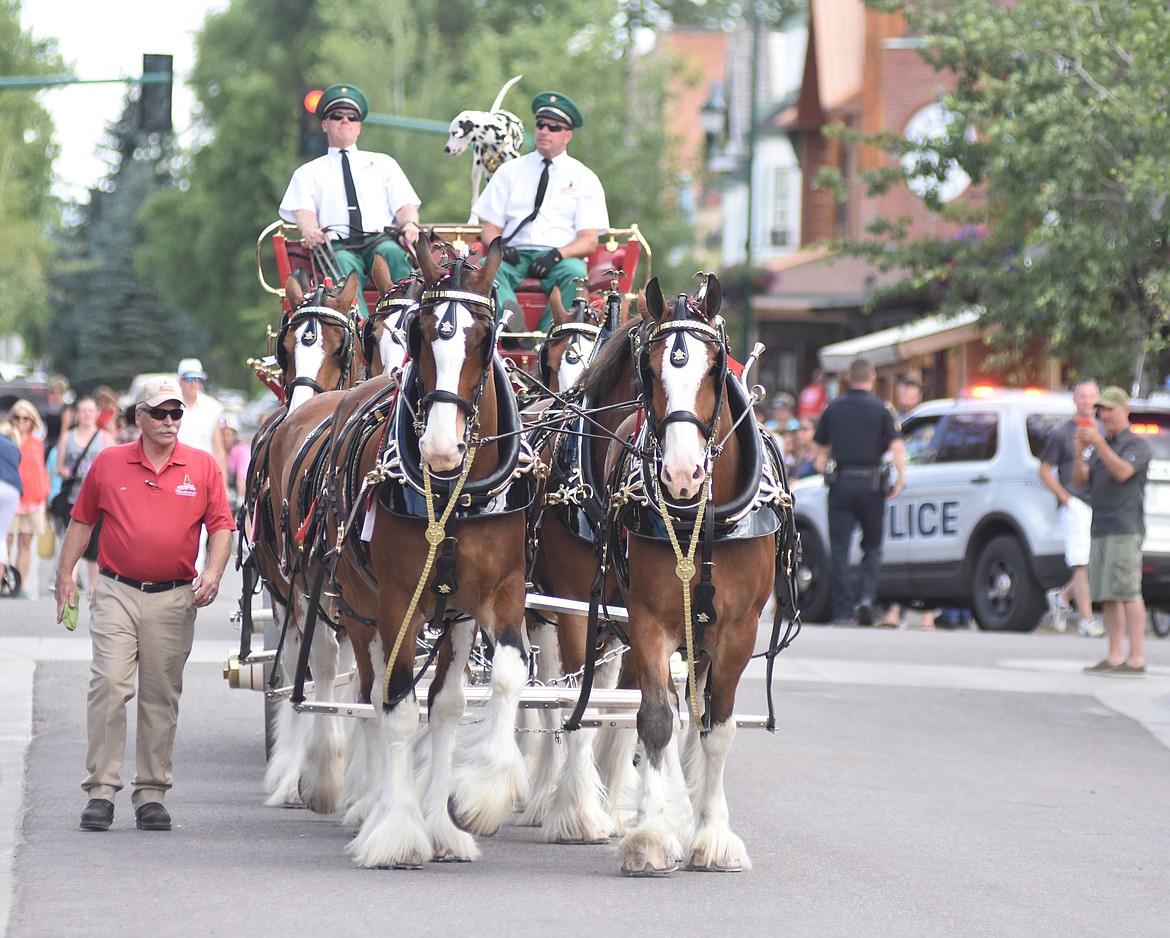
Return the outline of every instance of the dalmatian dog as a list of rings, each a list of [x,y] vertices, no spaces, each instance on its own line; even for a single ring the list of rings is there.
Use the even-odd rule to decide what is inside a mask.
[[[473,146],[474,160],[472,172],[472,204],[478,196],[481,184],[491,178],[501,164],[520,155],[524,139],[524,123],[515,115],[500,108],[507,91],[523,77],[517,74],[501,88],[490,111],[464,110],[452,120],[449,130],[449,137],[444,149],[448,155],[458,155],[465,151],[469,144]],[[475,223],[478,219],[472,214],[467,223]]]

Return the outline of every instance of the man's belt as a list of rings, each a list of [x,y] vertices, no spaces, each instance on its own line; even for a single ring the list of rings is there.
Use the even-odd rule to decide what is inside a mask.
[[[880,466],[867,467],[857,466],[839,466],[837,473],[839,478],[860,478],[869,480],[873,480],[875,476],[880,470]]]
[[[192,585],[190,580],[178,580],[159,582],[145,582],[126,577],[104,568],[100,568],[99,573],[106,577],[145,593],[156,593],[168,591],[179,587]]]

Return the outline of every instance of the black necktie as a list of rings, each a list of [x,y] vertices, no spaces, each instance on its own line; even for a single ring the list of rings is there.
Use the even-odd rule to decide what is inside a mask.
[[[536,217],[542,205],[548,186],[551,160],[544,158],[542,172],[539,180],[532,212],[520,222],[508,237],[504,239],[505,244],[509,243],[521,229]]]
[[[343,149],[340,151],[345,192],[349,217],[349,237],[357,237],[363,232],[361,211],[358,200],[347,151]]]
[[[535,198],[533,212],[533,218],[538,213],[544,200],[548,185],[551,160],[545,159],[544,158],[542,172],[538,185]]]

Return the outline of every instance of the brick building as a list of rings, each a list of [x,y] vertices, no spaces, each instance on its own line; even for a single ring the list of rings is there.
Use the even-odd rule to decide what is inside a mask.
[[[947,89],[947,75],[934,71],[922,59],[901,15],[868,10],[860,0],[810,0],[804,72],[795,104],[775,116],[775,125],[791,138],[803,172],[800,226],[802,250],[766,263],[775,278],[771,288],[752,302],[759,335],[770,351],[759,379],[769,388],[797,389],[820,364],[831,373],[848,357],[865,353],[879,367],[879,394],[888,391],[898,376],[908,373],[922,381],[927,397],[950,395],[975,382],[996,381],[976,318],[917,322],[932,312],[930,298],[914,297],[886,303],[867,314],[864,309],[875,288],[900,280],[899,276],[879,272],[860,259],[832,255],[815,245],[833,237],[859,237],[873,218],[909,217],[913,234],[960,237],[961,230],[931,214],[911,186],[899,186],[878,197],[867,193],[860,174],[893,160],[882,151],[824,137],[823,128],[839,123],[866,133],[890,131],[919,139],[937,130],[946,118],[938,99]],[[961,172],[950,174],[940,195],[944,200],[981,198]],[[836,167],[845,182],[847,198],[839,203],[831,191],[813,186],[819,170]],[[1039,354],[1025,379],[1031,384],[1050,387],[1060,378]]]

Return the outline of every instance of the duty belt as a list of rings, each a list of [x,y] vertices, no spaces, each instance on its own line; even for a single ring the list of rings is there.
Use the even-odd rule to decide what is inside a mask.
[[[852,466],[847,467],[838,467],[838,478],[860,478],[872,480],[879,471],[881,466],[866,467]]]

